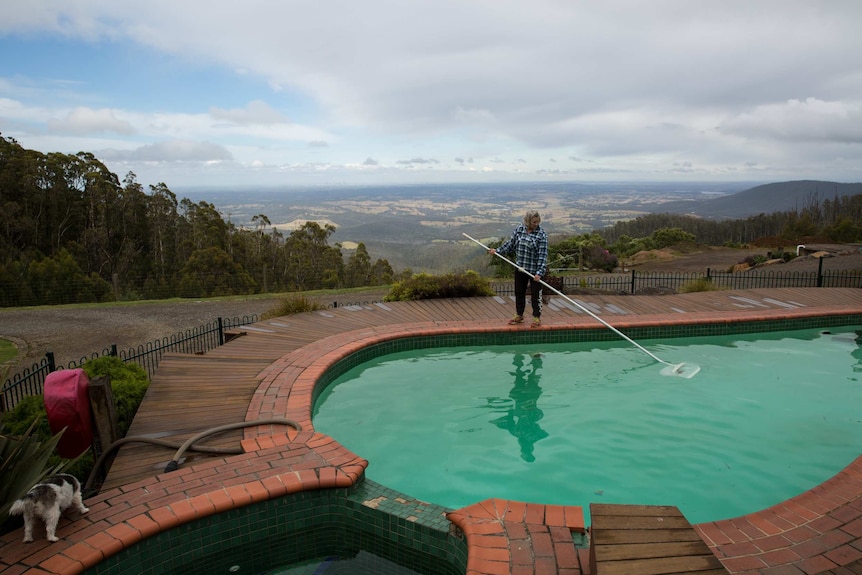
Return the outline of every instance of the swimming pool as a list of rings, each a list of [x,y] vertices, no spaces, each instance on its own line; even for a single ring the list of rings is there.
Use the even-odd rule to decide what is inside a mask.
[[[223,525],[227,530],[211,540],[218,547],[232,546],[257,556],[280,552],[285,542],[279,538],[271,549],[247,543],[262,531],[260,519],[236,527],[234,515],[256,507],[247,505],[249,496],[256,500],[282,478],[300,481],[310,473],[305,459],[299,460],[300,470],[283,473],[283,464],[308,448],[304,440],[281,448],[267,447],[264,440],[243,456],[227,458],[220,466],[196,466],[183,473],[113,491],[99,503],[108,507],[96,515],[88,514],[69,525],[63,540],[72,546],[46,558],[42,547],[29,548],[31,556],[18,555],[18,541],[5,545],[14,551],[18,564],[32,566],[36,560],[47,573],[70,573],[66,566],[86,561],[87,571],[116,575],[165,572],[165,568],[142,571],[140,566],[161,558],[163,565],[176,565],[177,552],[188,551],[173,544],[187,532],[192,516],[196,521]],[[429,323],[425,321],[372,328],[363,327],[391,314],[350,310],[325,319],[341,326],[343,333],[284,356],[263,375],[264,402],[250,405],[250,417],[282,415],[286,397],[288,413],[311,431],[311,407],[319,391],[348,368],[384,353],[424,347],[611,340],[609,330],[578,325],[573,329],[554,327],[554,310],[550,308],[547,330],[508,330],[499,326],[499,321],[484,321],[473,299],[466,306],[455,306],[462,321]],[[708,303],[718,312],[689,314],[692,305],[705,293],[650,299],[659,308],[672,310],[667,316],[657,317],[658,309],[651,307],[646,318],[618,317],[614,323],[634,339],[651,346],[655,338],[753,332],[827,326],[862,325],[862,291],[850,288],[841,290],[757,290],[751,293],[709,294]],[[722,535],[714,550],[728,561],[773,565],[780,555],[788,566],[803,562],[793,552],[820,548],[820,540],[843,541],[848,532],[855,533],[852,498],[857,496],[862,457],[857,458],[837,475],[794,498],[738,519],[695,525],[704,538]],[[357,520],[387,538],[397,537],[401,548],[402,527],[395,524],[412,498],[392,490],[384,501],[391,505],[382,524],[375,518],[363,517]],[[434,524],[437,532],[462,545],[455,565],[466,566],[467,548],[458,532],[440,513],[440,506],[419,504],[417,508],[427,508],[418,519],[405,518],[406,527]],[[245,345],[233,351],[237,357],[261,356],[276,330],[293,333],[303,330],[293,323],[278,328],[279,320],[236,340]],[[284,521],[307,521],[309,513],[286,513],[281,505],[273,518],[279,525]],[[471,554],[499,552],[475,541],[469,546]],[[212,477],[235,477],[235,487],[212,484]],[[317,502],[309,514],[330,514],[333,507]],[[129,501],[145,501],[142,513],[130,513]],[[834,556],[834,549],[824,548],[815,557],[822,561]],[[377,503],[380,497],[364,493],[357,501]],[[167,489],[168,496],[153,500],[155,487]],[[752,547],[764,543],[772,551],[752,554]],[[105,517],[116,518],[116,526],[103,530]],[[201,539],[195,534],[186,545],[198,549]],[[304,482],[301,491],[289,498],[311,496]],[[786,536],[787,547],[774,550],[774,543]],[[225,386],[239,384],[224,370]],[[365,478],[353,488],[363,490],[372,480]],[[201,493],[201,483],[214,486],[212,492]],[[329,454],[332,444],[326,435],[322,444]],[[306,327],[312,329],[322,320],[316,316]],[[693,362],[693,357],[665,358]],[[155,541],[158,548],[145,548],[148,541]],[[128,554],[138,557],[140,564],[129,560]],[[271,458],[283,463],[273,468]],[[270,491],[271,502],[279,498]],[[362,512],[373,509],[361,504]],[[486,524],[480,513],[479,526]],[[285,338],[275,337],[279,346]],[[485,574],[497,569],[478,570]],[[415,541],[427,545],[423,537]],[[858,537],[851,544],[858,547]]]
[[[387,354],[353,367],[326,388],[315,403],[314,426],[372,462],[367,477],[420,499],[457,509],[490,496],[519,500],[587,506],[591,502],[677,505],[693,523],[747,514],[801,493],[837,473],[858,455],[862,424],[857,408],[862,392],[858,379],[862,358],[854,327],[649,341],[648,349],[671,361],[699,364],[703,370],[692,379],[663,376],[657,363],[625,342],[559,343],[439,348]]]

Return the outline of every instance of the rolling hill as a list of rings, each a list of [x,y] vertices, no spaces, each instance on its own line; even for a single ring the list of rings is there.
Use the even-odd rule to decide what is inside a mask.
[[[800,180],[761,185],[729,195],[706,199],[668,202],[655,207],[654,212],[668,213],[691,214],[710,219],[736,219],[782,211],[800,210],[811,204],[834,198],[862,194],[862,183],[843,183],[809,180]]]

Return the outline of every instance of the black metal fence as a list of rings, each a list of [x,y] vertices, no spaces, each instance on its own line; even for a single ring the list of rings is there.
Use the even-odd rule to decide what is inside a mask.
[[[42,394],[45,380],[49,373],[62,369],[72,369],[80,367],[88,360],[106,356],[119,357],[124,363],[135,362],[145,370],[151,379],[165,353],[172,352],[193,354],[205,352],[225,344],[225,331],[231,328],[258,322],[257,315],[251,315],[242,317],[220,318],[213,322],[125,350],[118,350],[116,344],[102,350],[69,362],[65,365],[56,365],[53,352],[48,352],[42,360],[5,381],[0,392],[0,413],[11,410],[23,397]]]
[[[54,354],[50,352],[39,362],[6,380],[0,390],[0,413],[11,410],[23,397],[42,394],[45,380],[50,372],[64,369],[80,368],[87,360],[107,356],[119,357],[124,363],[135,362],[147,371],[149,378],[153,376],[163,355],[168,352],[185,353],[189,354],[202,353],[225,344],[225,330],[257,322],[260,318],[255,314],[240,317],[220,318],[213,322],[125,350],[118,350],[116,345],[69,362],[65,365],[56,364]],[[362,300],[357,301],[331,302],[329,308],[372,305],[375,301]]]
[[[688,284],[698,281],[706,280],[716,287],[727,289],[746,289],[792,287],[862,287],[862,270],[822,270],[822,259],[821,265],[817,272],[772,271],[750,271],[742,273],[721,272],[707,269],[705,274],[698,272],[646,272],[633,270],[629,273],[614,273],[563,277],[564,293],[580,288],[595,289],[612,292],[635,294],[642,293],[649,293],[651,289],[660,289],[680,291]],[[514,293],[512,282],[492,283],[492,287],[498,295],[510,295]]]

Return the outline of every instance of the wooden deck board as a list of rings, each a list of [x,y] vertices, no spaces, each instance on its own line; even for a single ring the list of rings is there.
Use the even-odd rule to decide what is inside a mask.
[[[271,363],[271,359],[260,360],[219,358],[215,355],[166,354],[128,431],[127,437],[152,437],[181,444],[198,433],[224,424],[244,421],[248,404],[258,384],[257,374]],[[161,473],[165,465],[173,456],[176,450],[150,444],[132,443],[121,447],[101,489],[108,489]],[[238,448],[243,435],[241,430],[234,430],[206,438],[200,444],[209,446]],[[192,459],[202,456],[189,454]]]
[[[231,329],[245,334],[204,355],[167,354],[162,361],[129,431],[129,435],[156,436],[173,441],[183,441],[197,432],[225,424],[243,421],[250,401],[259,383],[258,374],[281,356],[324,338],[348,331],[408,323],[473,322],[499,322],[502,327],[515,311],[513,297],[386,302],[385,307],[374,305],[337,308],[262,321],[250,326]],[[690,313],[760,313],[765,309],[777,311],[787,308],[777,303],[764,303],[764,299],[801,304],[808,308],[839,305],[862,307],[862,290],[830,288],[784,288],[786,289],[723,291],[661,296],[569,296],[593,309],[598,309],[597,315],[610,324],[633,321],[641,316],[678,318]],[[148,445],[129,445],[121,448],[103,487],[114,487],[158,473],[153,467],[153,460],[171,458],[170,450]],[[603,327],[596,319],[572,306],[562,297],[553,295],[553,305],[544,306],[543,323],[547,326]],[[243,432],[237,431],[212,439],[220,445],[238,445]]]
[[[725,568],[678,509],[673,506],[658,506],[590,504],[591,524],[591,571],[599,575],[656,575],[676,573],[727,573]]]

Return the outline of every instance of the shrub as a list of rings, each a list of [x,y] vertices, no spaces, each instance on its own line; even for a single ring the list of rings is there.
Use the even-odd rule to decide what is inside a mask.
[[[660,249],[683,243],[694,243],[697,237],[679,227],[674,228],[662,228],[653,232],[649,238],[649,242],[652,246],[652,249]]]
[[[3,420],[3,430],[6,434],[17,437],[24,436],[26,432],[34,422],[39,421],[34,433],[42,440],[51,436],[49,425],[46,416],[46,412],[42,395],[36,396],[27,396],[18,401],[13,409],[4,415]]]
[[[495,295],[487,280],[481,277],[477,272],[470,270],[464,273],[456,274],[452,273],[438,276],[422,273],[413,276],[397,283],[392,286],[389,293],[383,300],[387,301],[408,301],[426,299],[470,297],[485,297]]]
[[[265,312],[261,316],[262,320],[288,315],[292,315],[307,312],[325,309],[324,305],[303,295],[294,295],[282,300],[279,305]]]
[[[120,437],[124,437],[147,390],[149,383],[147,372],[140,366],[132,362],[126,363],[114,356],[106,356],[89,360],[84,364],[83,368],[91,380],[101,376],[109,376],[117,411],[117,420]]]
[[[585,257],[590,266],[596,269],[602,270],[610,272],[618,265],[618,258],[608,250],[600,246],[594,246],[590,248]]]
[[[723,288],[714,284],[713,282],[706,278],[700,278],[684,283],[678,290],[679,293],[688,293],[723,290]]]
[[[746,257],[738,263],[743,263],[748,264],[751,268],[759,264],[766,262],[767,260],[766,256],[758,254],[756,255],[750,255]]]

